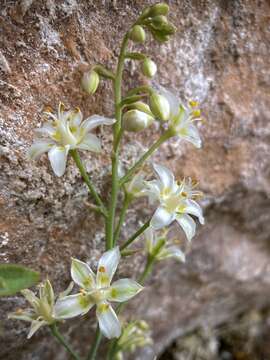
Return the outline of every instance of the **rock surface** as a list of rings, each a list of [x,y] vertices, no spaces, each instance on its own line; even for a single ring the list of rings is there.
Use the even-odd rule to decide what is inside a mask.
[[[200,128],[205,144],[199,152],[189,145],[172,140],[154,157],[173,169],[179,177],[190,176],[197,178],[206,196],[202,202],[206,216],[206,225],[200,229],[189,251],[186,266],[169,261],[158,266],[145,291],[131,303],[126,314],[131,317],[142,317],[150,323],[155,341],[154,348],[145,350],[133,358],[146,360],[151,359],[176,337],[200,326],[209,326],[228,321],[234,316],[252,306],[259,307],[269,304],[270,276],[270,197],[270,144],[270,59],[269,52],[270,30],[270,6],[268,0],[229,0],[181,1],[168,1],[171,8],[170,18],[178,28],[177,35],[169,42],[161,46],[149,40],[147,48],[159,67],[158,75],[154,81],[174,90],[182,97],[191,97],[201,101],[206,121]],[[0,130],[1,134],[0,241],[0,262],[22,263],[42,272],[44,278],[48,275],[59,292],[68,285],[70,257],[75,256],[94,265],[104,247],[103,221],[89,211],[87,192],[74,165],[70,159],[67,173],[60,179],[54,177],[45,156],[38,164],[27,160],[26,151],[32,142],[34,134],[33,129],[42,123],[41,112],[47,106],[56,107],[60,99],[68,106],[79,106],[86,116],[96,113],[112,116],[113,110],[112,90],[109,82],[103,82],[95,96],[89,97],[82,93],[79,83],[82,71],[99,61],[113,68],[119,49],[119,43],[125,31],[148,1],[23,0],[0,3]],[[1,338],[0,359],[10,360],[51,359],[67,359],[65,352],[58,348],[46,329],[42,330],[30,341],[26,340],[28,324],[5,319],[8,312],[26,304],[20,296],[0,299]],[[107,128],[98,132],[103,141],[104,150],[101,156],[85,155],[84,159],[104,198],[108,192],[110,165],[111,131]],[[92,314],[81,321],[75,319],[63,325],[63,333],[85,354],[92,328]],[[157,136],[157,130],[153,128],[145,134],[138,136],[127,136],[123,162],[127,167],[135,160],[144,147],[148,147]],[[139,201],[136,212],[131,209],[122,236],[122,240],[137,227],[139,221],[144,221],[152,210]],[[134,64],[128,63],[125,73],[126,87],[134,86],[145,81]],[[121,266],[121,275],[136,275],[141,271],[143,259],[139,258],[135,263]]]

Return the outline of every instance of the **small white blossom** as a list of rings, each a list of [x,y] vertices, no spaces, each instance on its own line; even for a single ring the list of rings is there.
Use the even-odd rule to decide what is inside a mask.
[[[97,115],[91,116],[83,121],[83,117],[81,111],[77,108],[73,110],[67,111],[64,110],[64,105],[60,102],[57,115],[50,112],[44,112],[49,121],[40,128],[36,129],[36,133],[42,137],[38,139],[37,138],[29,150],[30,158],[35,159],[39,158],[43,153],[48,152],[48,157],[55,175],[60,177],[64,174],[66,167],[67,157],[69,150],[75,149],[86,150],[96,152],[101,152],[101,141],[93,134],[89,132],[100,125],[111,125],[116,121],[113,119],[107,118]]]
[[[22,294],[26,299],[32,307],[32,308],[24,310],[20,309],[13,313],[9,314],[8,318],[21,320],[31,322],[31,326],[30,331],[27,337],[28,339],[41,327],[45,325],[50,325],[54,323],[58,320],[54,315],[55,297],[53,289],[49,280],[46,280],[45,282],[39,285],[39,297],[36,296],[31,290],[27,289],[21,291]],[[71,291],[74,283],[71,283],[67,290],[59,295],[59,297],[68,295]]]
[[[201,112],[196,101],[190,101],[187,106],[182,105],[179,99],[172,93],[166,89],[160,87],[159,92],[166,98],[170,105],[169,127],[172,131],[174,135],[178,136],[192,143],[195,147],[200,148],[201,146],[201,140],[200,135],[198,130],[194,124],[194,120],[195,121],[201,120]]]
[[[98,264],[97,274],[95,275],[89,266],[85,263],[76,259],[72,259],[71,275],[74,282],[81,287],[81,292],[77,294],[68,296],[60,299],[56,304],[55,309],[55,317],[62,319],[66,319],[85,314],[96,304],[96,312],[100,329],[103,335],[109,339],[121,336],[121,325],[116,314],[108,301],[117,302],[124,302],[130,299],[140,292],[143,287],[135,281],[131,279],[121,279],[116,281],[111,284],[111,281],[116,271],[120,258],[120,252],[118,246],[102,254]]]
[[[146,182],[145,183],[148,189],[147,191],[151,204],[155,201],[159,201],[159,206],[155,212],[151,220],[151,226],[156,230],[157,230],[170,225],[175,219],[184,231],[189,242],[195,234],[196,227],[196,223],[190,215],[192,215],[198,218],[201,224],[204,224],[204,220],[201,208],[198,203],[193,200],[192,195],[192,191],[187,187],[185,182],[179,183],[175,181],[173,173],[167,168],[158,164],[154,164],[153,167],[159,179]]]
[[[183,251],[178,247],[174,245],[171,245],[167,243],[166,234],[160,236],[155,232],[153,228],[149,227],[149,228],[145,230],[144,234],[146,242],[145,246],[146,250],[146,251],[149,255],[154,257],[155,259],[160,261],[161,260],[169,258],[173,258],[179,261],[184,262],[185,262],[185,255]]]

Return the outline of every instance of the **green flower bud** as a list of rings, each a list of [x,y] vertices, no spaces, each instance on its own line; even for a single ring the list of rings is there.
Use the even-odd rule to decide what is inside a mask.
[[[145,41],[146,35],[144,30],[143,27],[139,25],[135,25],[132,29],[130,34],[129,37],[131,40],[137,43],[143,43]]]
[[[144,75],[150,78],[151,78],[155,75],[157,71],[157,67],[155,63],[155,62],[148,58],[147,58],[143,61],[142,66],[142,71]]]
[[[169,6],[165,3],[159,3],[157,4],[152,6],[147,14],[148,17],[153,17],[161,15],[167,15],[169,10]]]
[[[169,119],[170,113],[170,106],[168,101],[164,96],[157,93],[153,93],[150,97],[149,103],[150,107],[151,110],[154,115],[154,116],[163,121],[167,121]]]
[[[129,105],[128,108],[129,110],[134,109],[138,110],[142,112],[144,112],[149,115],[154,118],[154,116],[149,107],[149,106],[141,101],[138,101],[134,103]]]
[[[155,119],[144,112],[137,110],[128,110],[123,116],[123,126],[126,131],[133,132],[138,132],[143,130],[149,126],[151,125],[154,120]]]
[[[96,91],[99,84],[99,76],[97,72],[93,70],[90,71],[85,73],[84,72],[81,82],[82,88],[89,94],[94,94]]]
[[[156,16],[153,18],[151,20],[152,25],[157,29],[158,29],[162,26],[166,24],[168,24],[168,22],[167,18],[163,15],[158,15],[160,16]]]

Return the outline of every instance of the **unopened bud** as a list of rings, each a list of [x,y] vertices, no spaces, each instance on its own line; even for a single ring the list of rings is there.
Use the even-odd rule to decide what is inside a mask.
[[[162,15],[158,15],[160,16],[155,16],[155,17],[151,19],[151,22],[154,27],[158,29],[159,27],[165,25],[163,24],[168,24],[168,20],[167,20],[166,16]]]
[[[81,82],[82,88],[89,94],[94,94],[96,91],[99,84],[99,77],[98,73],[93,70],[90,71],[85,73],[84,72]]]
[[[146,35],[144,30],[143,27],[139,25],[135,25],[132,29],[131,32],[129,36],[131,40],[137,43],[143,43],[145,41]]]
[[[153,17],[161,15],[167,15],[169,10],[169,6],[165,3],[159,3],[157,4],[152,6],[147,14],[148,17]]]
[[[151,125],[154,120],[153,117],[150,116],[144,112],[137,110],[128,110],[123,116],[123,125],[124,129],[130,132],[138,132],[143,130],[149,126]]]
[[[157,71],[157,67],[155,63],[155,62],[148,58],[147,58],[143,61],[142,66],[142,71],[144,75],[150,78],[151,78],[155,75]]]
[[[144,112],[152,117],[154,117],[152,112],[151,111],[149,106],[143,102],[142,101],[138,101],[134,103],[129,105],[128,108],[129,110],[134,109]]]
[[[153,93],[150,97],[149,103],[150,107],[151,110],[154,115],[154,116],[163,121],[167,121],[169,119],[170,113],[170,105],[168,101],[164,96],[157,93]]]

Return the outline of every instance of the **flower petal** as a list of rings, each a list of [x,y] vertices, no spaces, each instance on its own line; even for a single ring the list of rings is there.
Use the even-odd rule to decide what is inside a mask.
[[[35,133],[40,135],[44,135],[53,136],[56,131],[55,127],[50,123],[48,122],[46,123],[40,128],[35,129]]]
[[[185,262],[185,256],[184,252],[183,252],[176,246],[170,246],[167,248],[162,249],[158,256],[159,261],[160,260],[172,257],[176,259],[182,261],[180,262]]]
[[[120,337],[121,333],[121,325],[118,319],[116,314],[110,305],[106,302],[103,302],[97,305],[97,316],[99,324],[100,329],[103,335],[107,338],[111,339]]]
[[[47,325],[47,322],[45,321],[34,320],[33,322],[32,320],[30,331],[27,337],[27,339],[30,339],[39,328],[45,325]]]
[[[104,253],[100,259],[98,264],[97,275],[96,282],[97,280],[97,285],[99,288],[107,286],[110,284],[118,265],[120,260],[120,254],[119,247],[116,247]]]
[[[199,220],[202,225],[204,224],[204,219],[203,215],[202,210],[199,204],[193,200],[186,200],[185,203],[186,204],[185,208],[185,212],[187,213],[195,216],[198,217]]]
[[[44,153],[50,150],[51,148],[54,144],[51,140],[46,140],[39,139],[35,141],[30,148],[27,153],[29,158],[32,159],[37,159]]]
[[[82,140],[76,147],[80,149],[85,150],[96,152],[98,152],[97,153],[101,151],[101,141],[94,135],[89,133],[85,135]]]
[[[28,289],[25,289],[21,291],[21,293],[33,308],[36,310],[39,305],[40,300],[38,298],[32,291]]]
[[[56,176],[61,177],[64,173],[66,168],[67,156],[69,148],[68,146],[64,147],[59,146],[55,146],[49,151],[48,155],[53,171],[54,172]]]
[[[86,294],[79,293],[79,294],[70,295],[59,299],[56,303],[54,308],[53,317],[56,319],[66,319],[86,314],[91,308],[94,304],[89,296]]]
[[[181,215],[177,215],[176,219],[178,223],[182,228],[186,235],[189,242],[194,237],[196,228],[196,224],[194,220],[189,215],[183,214]]]
[[[78,127],[81,123],[83,118],[82,114],[79,108],[75,108],[70,114],[69,116],[70,126],[74,128]]]
[[[91,116],[85,120],[83,122],[81,126],[86,132],[90,131],[98,126],[103,125],[110,125],[114,124],[116,120],[114,119],[108,118],[98,115],[93,115]]]
[[[148,254],[151,254],[153,250],[153,248],[155,244],[155,233],[152,227],[148,227],[144,232],[145,240],[145,247]]]
[[[40,300],[43,301],[47,302],[50,305],[48,306],[53,306],[55,301],[54,292],[51,284],[49,280],[47,279],[44,283],[40,284],[39,293]]]
[[[195,125],[189,124],[187,130],[187,135],[182,136],[184,139],[192,143],[195,147],[200,148],[202,144],[202,143],[198,129],[194,126]]]
[[[164,188],[166,188],[173,189],[175,180],[174,181],[174,176],[172,172],[166,167],[158,164],[153,164],[154,169],[157,174],[159,177],[162,183]]]
[[[71,276],[74,282],[82,288],[88,290],[92,290],[95,286],[95,276],[90,267],[85,263],[79,260],[73,258],[72,260],[71,271]]]
[[[135,281],[131,279],[121,279],[116,281],[111,285],[111,286],[108,291],[108,298],[107,298],[109,301],[122,302],[126,301],[130,299],[140,292],[143,288],[140,284]]]
[[[159,207],[155,212],[151,220],[150,225],[156,230],[160,229],[169,225],[175,218],[175,214],[173,213],[169,213],[165,208],[161,207]]]
[[[37,317],[35,313],[32,309],[29,309],[25,310],[19,310],[12,313],[8,314],[8,319],[14,319],[21,320],[29,322],[31,322]]]
[[[166,98],[170,105],[170,110],[171,116],[175,116],[178,114],[179,110],[180,103],[179,100],[173,93],[166,89],[162,87],[159,88],[161,94],[166,97]]]

